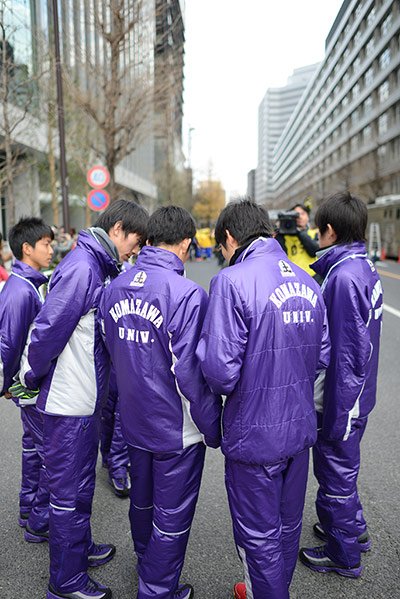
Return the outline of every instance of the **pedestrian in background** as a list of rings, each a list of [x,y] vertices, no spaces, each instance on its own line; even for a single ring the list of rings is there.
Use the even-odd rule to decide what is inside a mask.
[[[179,583],[192,521],[200,487],[206,444],[217,448],[220,443],[221,398],[211,393],[202,376],[195,352],[207,306],[207,294],[198,284],[184,277],[184,263],[189,256],[189,249],[196,231],[193,219],[187,211],[177,206],[166,206],[155,211],[148,223],[148,245],[142,249],[132,269],[120,275],[105,291],[101,309],[107,346],[110,351],[117,378],[123,433],[127,442],[131,466],[130,519],[132,536],[138,561],[139,585],[137,599],[192,599],[193,586]]]
[[[111,544],[95,544],[91,538],[90,519],[95,482],[95,470],[98,450],[100,410],[107,393],[109,373],[109,357],[103,343],[98,325],[97,311],[105,282],[118,275],[121,262],[137,251],[146,238],[147,212],[132,201],[120,200],[115,202],[101,214],[94,227],[80,233],[76,248],[63,259],[54,271],[44,305],[35,322],[20,375],[22,385],[32,390],[40,389],[37,403],[38,409],[44,413],[44,449],[50,492],[50,576],[47,599],[110,599],[111,590],[89,578],[87,568],[104,564],[113,557],[116,548]]]
[[[4,241],[2,236],[0,232],[0,292],[9,277],[9,273],[7,271],[4,267],[4,251],[3,253],[4,245]]]
[[[298,215],[296,223],[297,228],[295,233],[288,234],[284,234],[278,231],[275,237],[292,262],[304,269],[310,276],[314,276],[315,274],[310,265],[316,260],[316,253],[319,249],[317,229],[311,229],[309,224],[310,216],[310,209],[307,205],[299,203],[292,208]]]
[[[209,304],[197,352],[205,378],[213,392],[227,396],[223,417],[222,450],[225,456],[225,478],[236,546],[244,567],[245,582],[234,585],[234,597],[241,599],[287,599],[298,552],[309,460],[309,448],[315,443],[317,432],[313,393],[316,370],[326,368],[329,354],[325,307],[318,284],[303,270],[290,262],[277,241],[272,238],[273,232],[267,212],[260,206],[247,199],[229,203],[220,214],[215,231],[216,238],[229,265],[211,280]]]
[[[13,394],[9,391],[19,370],[21,359],[30,328],[43,303],[43,296],[40,291],[40,287],[48,282],[47,277],[39,271],[48,268],[53,254],[51,243],[54,237],[52,229],[40,217],[21,218],[9,231],[9,241],[11,249],[16,259],[12,267],[11,275],[4,286],[0,298],[0,395],[14,400],[20,411],[23,429],[21,490],[19,496],[19,523],[25,530],[25,539],[30,542],[48,541],[49,511],[49,497],[47,473],[44,463],[43,440],[43,415],[36,409],[36,394]]]
[[[316,505],[319,521],[314,527],[315,535],[327,542],[324,546],[300,549],[300,559],[305,565],[318,572],[336,572],[343,576],[356,578],[362,574],[361,553],[369,550],[371,542],[357,489],[357,481],[360,465],[360,442],[365,431],[368,416],[375,404],[382,314],[382,285],[373,262],[368,257],[364,240],[367,223],[367,208],[363,202],[346,191],[329,197],[318,209],[315,219],[319,232],[319,246],[318,259],[311,267],[323,278],[322,290],[327,308],[332,348],[332,358],[325,377],[323,402],[318,409],[319,434],[314,450],[314,472],[319,484]]]

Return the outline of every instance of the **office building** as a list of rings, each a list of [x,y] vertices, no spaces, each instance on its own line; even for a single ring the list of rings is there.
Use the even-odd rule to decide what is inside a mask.
[[[257,203],[265,203],[270,200],[272,192],[273,160],[275,146],[281,134],[305,90],[308,83],[318,65],[315,64],[296,69],[289,78],[286,86],[278,88],[269,88],[266,93],[259,107],[258,116],[258,160],[256,172],[255,195]]]
[[[345,0],[326,39],[326,54],[275,145],[273,155],[271,203],[275,206],[289,206],[309,196],[313,198],[315,205],[327,194],[347,189],[358,195],[366,202],[372,202],[377,196],[400,193],[400,3],[395,0]]]

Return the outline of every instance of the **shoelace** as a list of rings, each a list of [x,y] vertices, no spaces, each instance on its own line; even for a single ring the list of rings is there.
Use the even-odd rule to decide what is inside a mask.
[[[94,545],[94,549],[90,556],[92,556],[104,553],[105,552],[110,549],[107,545],[101,544],[97,544],[99,545]]]
[[[92,594],[98,590],[98,586],[93,580],[89,579],[84,589],[85,592],[89,592]]]
[[[319,546],[314,548],[313,551],[317,556],[325,556],[325,546],[323,545],[324,546]]]

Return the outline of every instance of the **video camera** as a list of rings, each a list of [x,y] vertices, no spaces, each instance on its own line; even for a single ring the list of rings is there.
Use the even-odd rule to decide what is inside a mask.
[[[299,214],[296,210],[291,210],[287,211],[278,213],[279,227],[279,233],[286,235],[296,235],[297,231],[297,218]]]

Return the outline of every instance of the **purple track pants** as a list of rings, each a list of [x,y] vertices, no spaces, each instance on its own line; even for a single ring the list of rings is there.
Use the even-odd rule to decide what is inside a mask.
[[[206,448],[203,443],[198,443],[179,451],[167,453],[153,453],[127,445],[131,464],[130,473],[132,484],[130,495],[130,510],[129,514],[133,541],[138,560],[139,588],[137,599],[171,599],[178,584],[184,561],[185,553],[200,486]]]
[[[40,472],[42,462],[34,443],[28,426],[25,420],[25,411],[21,408],[20,412],[23,430],[22,443],[22,463],[21,488],[19,496],[19,505],[21,513],[30,513],[35,499],[38,488]]]
[[[319,433],[317,442],[313,449],[314,472],[319,484],[316,502],[316,510],[327,537],[326,553],[335,562],[347,568],[354,567],[360,563],[360,547],[357,539],[366,529],[366,524],[357,490],[357,481],[360,465],[360,443],[367,424],[367,418],[360,418],[352,421],[352,425],[350,435],[346,441],[333,441],[326,439]]]
[[[43,438],[43,416],[37,409],[35,405],[28,405],[21,409],[21,415],[24,431],[28,431],[40,460],[40,465],[38,485],[33,503],[31,507],[30,514],[28,521],[30,528],[37,532],[47,531],[49,527],[49,491],[47,471],[45,467],[44,459]],[[23,476],[24,474],[24,466],[26,466],[23,459]],[[32,478],[35,478],[37,472],[34,472]],[[24,479],[21,484],[24,485]]]
[[[55,416],[44,414],[44,438],[45,460],[49,478],[50,500],[50,540],[50,583],[54,590],[63,593],[80,590],[87,584],[88,553],[91,542],[90,520],[95,483],[95,471],[97,458],[99,435],[99,414],[88,417]]]
[[[283,462],[271,465],[260,465],[246,464],[226,459],[225,478],[229,504],[232,518],[234,536],[239,556],[244,566],[244,575],[247,592],[247,599],[289,599],[289,587],[297,560],[309,463],[309,450],[305,451]]]

